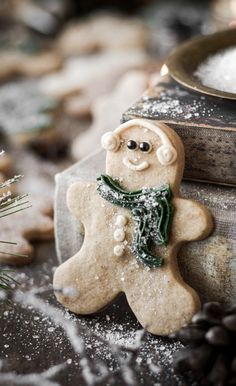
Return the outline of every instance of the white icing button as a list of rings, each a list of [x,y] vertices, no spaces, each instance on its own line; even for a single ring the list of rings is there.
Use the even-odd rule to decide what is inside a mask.
[[[125,233],[123,229],[117,229],[114,231],[114,235],[113,235],[115,240],[119,242],[120,242],[124,241],[125,237]]]
[[[128,220],[126,219],[128,218],[122,215],[118,215],[116,219],[116,225],[120,227],[122,227],[126,225]]]
[[[122,256],[124,252],[124,246],[122,245],[116,245],[113,250],[114,254],[117,256]]]

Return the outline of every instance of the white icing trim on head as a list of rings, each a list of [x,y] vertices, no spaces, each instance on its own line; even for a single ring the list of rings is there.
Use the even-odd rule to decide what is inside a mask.
[[[120,144],[120,139],[118,135],[114,132],[111,132],[111,131],[104,134],[101,139],[101,144],[104,149],[108,151],[115,151],[119,148]]]
[[[177,154],[176,149],[172,146],[166,145],[162,145],[162,146],[158,148],[156,152],[159,162],[163,165],[168,165],[173,164],[177,157]]]
[[[120,133],[128,128],[130,128],[134,126],[139,126],[150,130],[156,133],[160,138],[162,142],[162,146],[158,149],[156,153],[159,161],[162,165],[169,165],[175,162],[177,158],[177,152],[167,135],[158,125],[157,123],[150,122],[149,120],[141,119],[134,119],[121,124],[114,132],[114,133],[119,135]],[[133,168],[135,169],[130,169],[133,170],[141,170],[139,169]],[[124,164],[124,159],[123,162]]]
[[[123,164],[128,168],[133,171],[141,171],[147,169],[150,165],[147,161],[143,161],[143,162],[139,164],[134,164],[130,159],[129,161],[128,157],[124,157],[123,160]]]

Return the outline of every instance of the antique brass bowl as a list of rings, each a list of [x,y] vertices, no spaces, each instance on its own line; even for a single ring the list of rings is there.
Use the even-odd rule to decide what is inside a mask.
[[[236,94],[218,90],[207,86],[204,86],[194,74],[200,64],[210,56],[220,51],[236,45],[236,29],[228,29],[228,30],[219,32],[209,35],[197,37],[185,43],[175,50],[168,58],[166,63],[170,76],[179,83],[184,86],[197,92],[200,92],[209,95],[227,99],[236,100]],[[236,62],[235,64],[235,72],[236,70]]]

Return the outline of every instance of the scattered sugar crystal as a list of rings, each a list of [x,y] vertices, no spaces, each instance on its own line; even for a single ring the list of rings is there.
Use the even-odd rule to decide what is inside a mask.
[[[235,69],[236,59],[236,47],[232,47],[225,50],[221,51],[214,55],[209,57],[207,60],[200,65],[194,75],[200,80],[203,85],[222,91],[236,93],[236,73]]]
[[[4,290],[0,290],[0,300],[5,300],[7,296],[5,291]]]
[[[42,373],[32,375],[32,377],[39,377],[39,383],[44,385],[48,384],[46,380],[55,375],[65,367],[71,365],[80,367],[87,384],[93,385],[98,384],[99,377],[91,371],[92,368],[85,358],[83,358],[85,349],[92,363],[106,365],[106,369],[102,368],[97,370],[106,377],[107,371],[113,372],[117,379],[122,377],[122,384],[129,385],[131,380],[133,385],[137,384],[133,377],[142,377],[143,370],[149,376],[155,379],[157,385],[161,378],[163,369],[170,366],[172,359],[173,352],[182,347],[180,343],[176,342],[172,343],[168,341],[163,344],[163,339],[158,337],[154,339],[151,334],[144,334],[143,329],[139,330],[138,322],[134,322],[132,314],[126,310],[121,324],[116,319],[117,310],[123,310],[120,305],[114,304],[107,312],[104,316],[94,316],[93,320],[86,318],[76,316],[65,310],[61,310],[56,307],[49,301],[39,297],[42,292],[40,287],[37,293],[17,292],[19,294],[14,298],[25,309],[31,308],[30,313],[36,312],[39,314],[32,317],[31,323],[33,330],[29,331],[30,337],[34,330],[34,349],[28,356],[24,353],[23,357],[28,361],[34,361],[38,360],[38,349],[41,349],[41,343],[46,348],[49,341],[53,339],[55,346],[55,350],[59,350],[63,353],[64,347],[69,343],[74,352],[68,360],[68,352],[63,358],[64,364],[55,366]],[[138,350],[136,362],[137,374],[126,360],[126,349]],[[15,323],[15,307],[11,310],[3,313],[3,318]],[[28,349],[28,335],[22,337],[21,344]],[[9,341],[9,331],[3,344],[13,342],[14,340]],[[176,378],[175,386],[182,386]],[[26,384],[26,378],[23,378],[21,384]],[[8,357],[7,352],[5,348],[4,357]],[[114,354],[114,344],[118,346]],[[109,384],[101,380],[99,384]],[[4,375],[1,370],[1,376],[8,376],[8,373]],[[42,340],[42,332],[46,339]],[[112,309],[116,310],[115,315]],[[26,330],[30,330],[27,325]]]
[[[161,372],[161,367],[156,365],[155,364],[151,362],[149,366],[149,367],[152,372],[153,373],[157,374]]]
[[[136,361],[138,364],[139,365],[140,365],[143,359],[141,357],[137,357],[136,360]]]

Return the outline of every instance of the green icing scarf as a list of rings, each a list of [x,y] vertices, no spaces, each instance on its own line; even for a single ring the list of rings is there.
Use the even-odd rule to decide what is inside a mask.
[[[159,188],[143,188],[142,190],[130,191],[123,190],[117,182],[107,175],[102,175],[97,178],[97,190],[102,198],[114,204],[131,210],[132,217],[135,224],[135,229],[132,248],[132,251],[138,259],[145,265],[151,268],[157,267],[161,267],[163,263],[163,257],[153,255],[150,249],[152,243],[159,245],[168,245],[169,233],[173,215],[173,207],[171,201],[172,197],[172,193],[169,185],[164,185]]]

